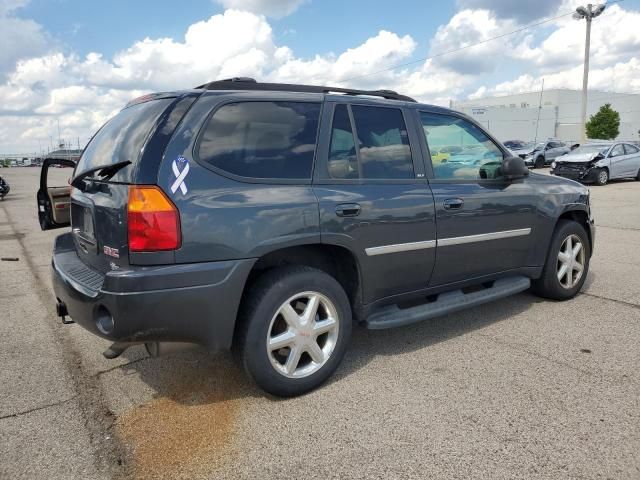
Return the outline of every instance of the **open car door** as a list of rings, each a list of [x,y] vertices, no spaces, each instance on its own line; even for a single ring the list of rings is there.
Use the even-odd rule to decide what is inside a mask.
[[[41,171],[39,189],[37,193],[38,214],[40,225],[42,230],[48,230],[70,226],[70,200],[71,186],[67,184],[65,186],[66,181],[62,180],[63,174],[50,175],[49,169],[54,165],[65,167],[75,168],[76,164],[73,160],[48,158],[44,160]],[[70,173],[67,177],[71,177]]]

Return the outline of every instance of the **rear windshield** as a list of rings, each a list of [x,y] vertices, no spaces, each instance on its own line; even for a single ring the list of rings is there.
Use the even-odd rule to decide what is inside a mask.
[[[170,98],[164,98],[134,105],[124,109],[111,119],[100,129],[87,146],[78,163],[76,170],[76,175],[96,167],[110,165],[121,161],[130,160],[132,164],[120,170],[112,179],[113,181],[130,182],[146,140],[157,119],[174,99]]]

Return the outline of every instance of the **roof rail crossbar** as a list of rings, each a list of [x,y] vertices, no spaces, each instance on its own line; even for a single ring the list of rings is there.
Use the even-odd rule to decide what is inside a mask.
[[[413,98],[403,95],[391,90],[361,90],[348,88],[306,85],[275,83],[266,83],[258,82],[254,79],[246,77],[233,77],[235,78],[214,81],[195,87],[196,89],[215,90],[253,90],[276,91],[283,91],[309,93],[341,93],[349,95],[359,95],[379,97],[387,99],[411,102],[417,102]]]

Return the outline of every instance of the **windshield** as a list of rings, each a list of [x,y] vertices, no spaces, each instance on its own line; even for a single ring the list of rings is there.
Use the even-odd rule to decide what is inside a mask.
[[[93,168],[110,165],[124,161],[129,161],[133,164],[121,170],[113,177],[113,181],[130,182],[134,170],[151,129],[160,115],[174,99],[168,98],[137,104],[123,109],[105,124],[95,135],[85,149],[79,161],[75,171],[77,176]]]
[[[590,144],[580,146],[572,151],[571,154],[585,154],[602,153],[604,156],[610,147],[610,145],[594,144]]]

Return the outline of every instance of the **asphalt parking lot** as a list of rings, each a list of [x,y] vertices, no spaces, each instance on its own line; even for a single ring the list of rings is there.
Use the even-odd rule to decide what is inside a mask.
[[[351,348],[337,374],[322,388],[298,399],[280,400],[265,395],[250,384],[228,355],[194,351],[157,359],[149,358],[141,347],[132,348],[117,360],[106,361],[100,353],[109,345],[74,325],[64,326],[56,319],[49,277],[51,242],[60,231],[41,232],[37,223],[35,201],[39,168],[0,169],[13,190],[0,205],[0,257],[0,288],[2,346],[0,356],[0,478],[303,478],[458,478],[639,479],[640,470],[640,182],[625,181],[591,189],[598,232],[595,252],[583,293],[569,303],[546,302],[527,293],[469,311],[389,332],[355,329]],[[62,181],[72,170],[62,169],[54,172]]]

